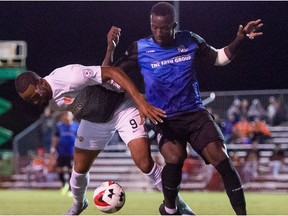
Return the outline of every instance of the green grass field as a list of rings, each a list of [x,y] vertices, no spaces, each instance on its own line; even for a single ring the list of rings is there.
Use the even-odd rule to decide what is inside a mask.
[[[61,196],[59,191],[55,190],[0,190],[0,215],[63,215],[72,203],[72,198]],[[224,192],[182,192],[181,195],[191,206],[198,215],[234,215],[233,211],[226,195]],[[288,215],[288,194],[258,193],[248,193],[247,191],[246,196],[248,214],[253,215]],[[162,200],[162,193],[158,192],[138,192],[126,191],[126,203],[122,209],[113,215],[159,215],[158,208]],[[105,215],[97,210],[92,203],[92,196],[93,192],[90,189],[87,194],[90,204],[86,210],[81,215]]]

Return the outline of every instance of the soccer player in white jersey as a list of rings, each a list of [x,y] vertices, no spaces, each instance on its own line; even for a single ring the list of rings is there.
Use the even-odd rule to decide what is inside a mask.
[[[161,167],[154,162],[151,156],[150,148],[146,131],[144,125],[144,118],[147,117],[154,123],[161,122],[160,116],[165,116],[163,111],[150,105],[138,91],[134,85],[122,70],[113,67],[87,66],[74,64],[55,69],[51,74],[42,78],[34,72],[25,72],[19,75],[15,81],[15,87],[20,96],[25,100],[41,106],[45,106],[49,104],[54,110],[73,112],[76,118],[81,119],[75,143],[74,161],[74,165],[70,183],[74,201],[72,207],[68,210],[67,215],[79,215],[88,205],[88,201],[85,196],[87,187],[89,182],[89,169],[98,155],[108,143],[115,132],[118,131],[120,136],[130,149],[132,158],[141,171],[149,176],[156,183],[160,180]]]

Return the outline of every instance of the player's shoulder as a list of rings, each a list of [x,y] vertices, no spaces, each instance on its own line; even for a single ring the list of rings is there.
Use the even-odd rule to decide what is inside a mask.
[[[201,36],[194,32],[187,30],[178,30],[177,32],[176,30],[175,37],[178,38],[188,38],[197,43],[202,43],[204,40]]]
[[[65,65],[57,68],[51,73],[55,72],[54,73],[58,72],[57,73],[65,72],[69,71],[80,70],[86,67],[88,67],[81,64],[67,64],[69,65]]]
[[[129,47],[125,52],[125,56],[130,56],[138,53],[140,47],[141,48],[146,47],[148,45],[152,45],[152,36],[150,36],[136,40],[131,43]]]
[[[64,73],[65,74],[68,72],[72,71],[74,66],[75,65],[70,64],[68,65],[62,66],[55,69],[48,75],[53,77],[58,76]]]
[[[149,44],[153,42],[153,38],[151,34],[150,36],[144,38],[138,39],[140,40],[135,41],[135,45],[140,43],[144,43]]]

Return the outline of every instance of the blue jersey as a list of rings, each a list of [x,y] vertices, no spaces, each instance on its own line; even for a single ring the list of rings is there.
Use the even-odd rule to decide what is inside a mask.
[[[185,31],[178,31],[175,36],[175,42],[170,48],[162,47],[156,43],[154,41],[152,37],[141,39],[136,42],[131,46],[122,59],[120,59],[116,65],[122,67],[126,71],[134,72],[138,66],[142,75],[143,75],[145,87],[145,94],[148,102],[157,107],[165,110],[168,117],[176,116],[183,113],[192,112],[205,108],[204,107],[201,100],[198,83],[196,76],[198,61],[201,57],[206,55],[211,48],[201,37],[191,32]]]
[[[73,123],[69,125],[70,124],[64,124],[63,122],[59,122],[56,124],[57,128],[55,135],[56,136],[59,138],[59,141],[56,147],[58,155],[61,156],[73,156],[74,150],[74,143],[77,135],[77,131],[79,124],[78,122],[74,121],[73,122]]]

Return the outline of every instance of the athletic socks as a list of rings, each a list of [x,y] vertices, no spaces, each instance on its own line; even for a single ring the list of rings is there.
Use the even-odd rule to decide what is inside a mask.
[[[173,215],[174,214],[177,212],[177,209],[175,208],[172,209],[165,206],[164,207],[164,208],[167,214]]]
[[[173,164],[167,163],[164,167],[162,171],[162,180],[164,199],[165,207],[167,207],[173,210],[174,209],[176,209],[175,202],[177,196],[180,188],[181,179],[182,175],[182,165],[180,164]]]
[[[147,174],[144,174],[148,177],[154,182],[154,184],[159,191],[162,191],[162,184],[161,173],[163,168],[161,167],[163,166],[161,166],[156,163],[154,163],[154,165],[151,171]]]
[[[195,214],[192,210],[185,202],[182,198],[178,192],[177,197],[175,202],[177,207],[172,209],[165,206],[165,204],[162,204],[161,208],[164,208],[165,212],[169,214],[176,214],[180,213],[183,215],[195,215]],[[164,168],[156,163],[154,163],[154,165],[151,171],[147,174],[145,175],[147,176],[154,182],[155,182],[154,184],[157,188],[159,191],[163,191],[161,175],[161,173],[163,169]]]
[[[66,182],[65,183],[64,172],[60,172],[58,175],[59,177],[60,182],[61,180],[62,187],[64,187]]]
[[[222,177],[225,189],[228,196],[231,204],[234,210],[237,215],[246,215],[246,203],[243,188],[238,172],[237,172],[232,164],[230,159],[225,159],[227,160],[222,161],[215,167]]]
[[[81,174],[74,171],[74,167],[73,169],[70,181],[71,190],[73,194],[73,196],[74,204],[78,204],[83,202],[84,199],[86,194],[86,190],[88,186],[89,180],[89,173]]]
[[[69,191],[71,191],[70,179],[71,179],[72,172],[70,172],[68,173],[69,177],[68,183],[69,185]]]

